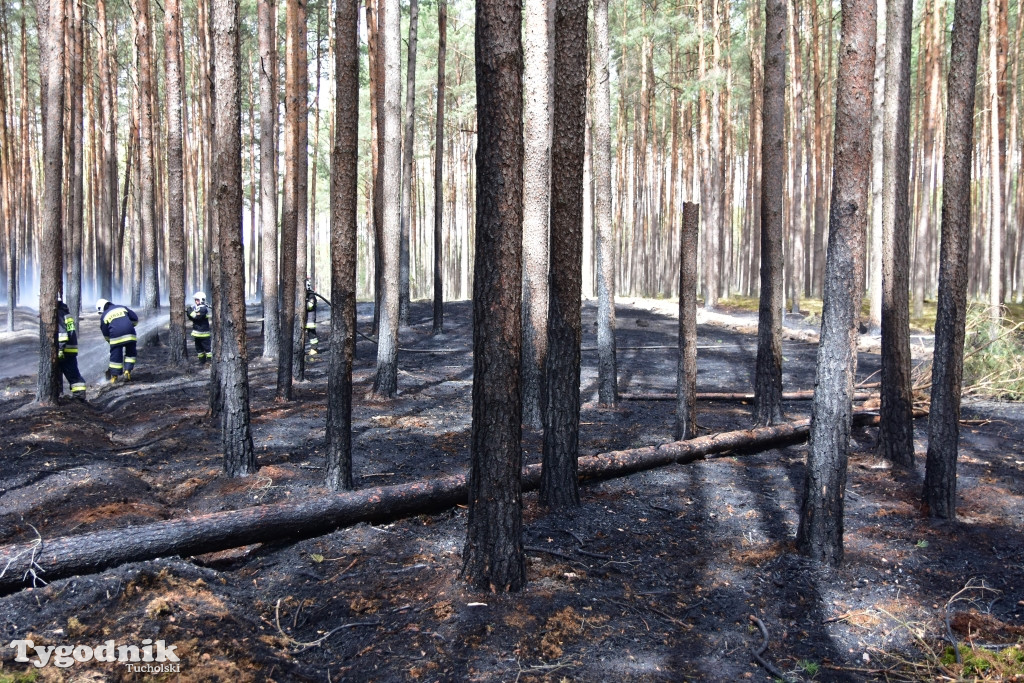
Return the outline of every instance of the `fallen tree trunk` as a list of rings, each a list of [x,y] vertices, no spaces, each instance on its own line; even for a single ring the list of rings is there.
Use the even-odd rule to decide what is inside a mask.
[[[406,484],[330,494],[308,501],[267,505],[151,523],[122,529],[114,529],[0,547],[0,596],[44,581],[97,572],[126,563],[177,555],[192,556],[256,543],[309,538],[361,522],[379,522],[449,508],[468,499],[466,475],[457,475]],[[800,443],[809,438],[809,419],[774,426],[714,434],[687,440],[578,458],[578,470],[581,480],[605,479],[676,463],[689,463],[711,455],[750,453]],[[540,483],[541,464],[526,466],[521,474],[523,491],[536,489]],[[875,413],[854,413],[854,425],[874,424],[879,419]]]
[[[754,401],[754,393],[712,392],[699,392],[695,395],[698,401]],[[662,401],[676,400],[677,396],[673,393],[619,393],[618,398],[622,400],[633,401]],[[784,392],[781,400],[813,400],[813,390],[802,390],[791,392]],[[878,397],[878,393],[866,392],[856,392],[853,400],[860,401]]]

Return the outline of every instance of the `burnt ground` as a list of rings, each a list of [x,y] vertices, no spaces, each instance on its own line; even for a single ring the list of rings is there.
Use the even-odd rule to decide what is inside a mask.
[[[978,404],[964,407],[957,522],[935,522],[922,515],[918,503],[926,441],[926,420],[916,421],[918,465],[913,473],[893,474],[873,457],[876,429],[856,431],[848,478],[845,565],[833,571],[808,564],[793,548],[804,473],[805,446],[673,466],[582,486],[582,507],[572,515],[550,514],[528,493],[523,501],[529,585],[519,594],[497,595],[471,589],[459,580],[466,508],[379,525],[362,524],[308,540],[265,544],[198,558],[168,558],[63,580],[0,598],[0,681],[26,670],[6,643],[29,636],[38,645],[136,643],[146,637],[177,645],[182,667],[159,680],[208,681],[586,681],[769,680],[749,654],[762,643],[751,616],[761,618],[771,638],[764,657],[791,680],[932,680],[944,645],[947,612],[954,638],[1010,643],[1024,634],[1024,413],[1017,404]],[[46,410],[30,403],[34,389],[33,334],[0,335],[4,372],[0,373],[0,544],[119,527],[207,512],[322,495],[327,356],[312,362],[291,403],[274,402],[276,367],[259,359],[259,325],[250,325],[252,424],[261,470],[253,477],[231,481],[220,475],[219,432],[206,411],[208,370],[193,364],[184,372],[168,366],[166,347],[142,345],[135,381],[125,386],[90,386],[88,406],[67,401]],[[466,302],[446,306],[446,335],[431,338],[428,306],[413,305],[413,326],[401,332],[400,395],[390,402],[367,402],[376,347],[359,340],[354,414],[356,486],[363,488],[467,471],[469,459],[471,309]],[[595,306],[584,309],[582,453],[591,454],[672,440],[673,405],[666,401],[624,402],[614,410],[596,406]],[[676,353],[675,344],[677,324],[669,303],[644,301],[618,305],[620,392],[673,391]],[[699,326],[698,390],[749,391],[757,344],[749,316],[737,315]],[[806,328],[794,324],[784,348],[786,390],[813,387],[815,346]],[[143,680],[120,664],[80,663],[68,668],[42,667],[39,680]],[[699,403],[702,433],[750,427],[750,406],[736,403]],[[541,434],[524,430],[524,461],[540,462]],[[83,317],[82,348],[102,345],[90,316]],[[861,353],[859,376],[866,379],[879,368],[877,355]],[[805,417],[811,407],[807,401],[786,404],[788,417]]]

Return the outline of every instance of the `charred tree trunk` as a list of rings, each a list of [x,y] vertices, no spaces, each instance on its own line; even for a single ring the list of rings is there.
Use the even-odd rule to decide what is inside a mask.
[[[165,39],[167,115],[168,135],[167,162],[169,255],[169,300],[170,308],[169,345],[170,360],[174,364],[185,364],[187,356],[185,345],[185,251],[182,108],[182,57],[180,39],[180,9],[179,0],[167,0],[165,8]]]
[[[544,416],[543,467],[540,497],[543,503],[554,508],[579,506],[577,467],[579,447],[581,313],[583,226],[583,183],[586,111],[587,19],[587,0],[557,0],[555,10],[554,45],[554,79],[560,85],[553,95],[554,113],[551,154],[551,252],[545,381],[546,398]]]
[[[593,158],[596,188],[595,192],[598,310],[597,319],[599,403],[614,406],[616,402],[617,378],[615,335],[615,238],[612,215],[610,108],[610,55],[608,21],[608,0],[595,0],[594,8],[595,40],[594,62],[596,73],[594,93],[594,137]]]
[[[526,579],[522,542],[521,441],[522,404],[520,391],[523,186],[523,51],[521,37],[521,6],[519,0],[479,0],[476,6],[475,74],[477,87],[476,224],[473,295],[474,306],[474,370],[468,526],[461,573],[472,586],[499,591],[519,591]]]
[[[437,87],[437,102],[434,169],[434,220],[433,243],[434,247],[433,280],[433,319],[432,334],[443,334],[443,244],[442,235],[444,204],[443,180],[444,154],[445,81],[446,44],[447,40],[447,0],[438,0],[438,31],[439,35]]]
[[[677,410],[675,436],[677,440],[692,439],[696,434],[696,397],[697,357],[696,300],[698,275],[697,264],[699,217],[699,204],[687,202],[683,206],[683,214],[680,244],[679,323],[679,355],[677,367]]]
[[[58,314],[55,302],[61,290],[63,229],[62,220],[64,77],[65,59],[64,36],[66,18],[62,0],[41,0],[40,8],[46,19],[39,24],[43,45],[40,63],[40,76],[42,83],[44,191],[42,205],[42,223],[40,259],[39,338],[39,360],[35,400],[43,404],[55,403],[60,394],[62,381],[57,365],[57,348]]]
[[[399,325],[409,326],[410,288],[410,226],[413,196],[412,191],[413,157],[415,112],[414,108],[418,17],[418,0],[410,0],[410,13],[405,110],[405,123],[402,168],[401,233],[399,270]]]
[[[225,474],[232,477],[253,474],[257,468],[250,427],[248,372],[244,286],[244,256],[242,244],[242,202],[240,63],[239,32],[239,0],[212,0],[212,23],[215,55],[214,70],[216,97],[216,139],[215,195],[220,253],[220,289],[222,293],[219,318],[221,333],[219,375],[223,400],[221,419]]]
[[[932,517],[954,518],[956,509],[956,476],[964,346],[971,223],[971,186],[975,93],[980,28],[981,0],[957,0],[954,11],[950,68],[947,91],[948,99],[944,155],[945,181],[943,190],[939,282],[929,426],[929,435],[923,498]]]
[[[352,409],[352,370],[355,354],[356,322],[356,254],[357,250],[359,71],[358,0],[339,0],[335,13],[335,75],[336,81],[334,141],[331,163],[331,337],[333,349],[329,363],[327,434],[327,487],[334,491],[353,488],[351,419]]]
[[[785,83],[786,59],[785,51],[786,0],[767,0],[766,7],[764,87],[762,124],[761,235],[760,295],[758,329],[758,345],[755,382],[755,424],[772,425],[782,421],[782,355],[781,351],[782,313],[784,295],[782,278],[783,256],[782,244],[783,226],[783,183],[785,162],[784,137]]]
[[[871,106],[874,68],[875,18],[874,0],[843,0],[840,52],[837,88],[833,183],[821,331],[813,405],[810,444],[797,544],[802,553],[828,565],[839,565],[843,558],[843,512],[857,355],[858,318],[863,290],[864,253],[871,171]]]
[[[913,0],[887,0],[886,78],[887,94],[884,112],[883,145],[884,156],[883,179],[883,214],[882,389],[882,419],[879,436],[879,450],[884,457],[900,467],[912,467],[914,459],[910,349],[909,338],[909,220],[909,128],[911,39]]]

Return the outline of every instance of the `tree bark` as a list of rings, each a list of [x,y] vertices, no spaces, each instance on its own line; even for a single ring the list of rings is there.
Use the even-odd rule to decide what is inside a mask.
[[[410,288],[410,233],[413,197],[412,193],[413,155],[415,123],[415,85],[418,15],[418,0],[410,0],[410,16],[408,46],[405,110],[405,127],[403,139],[401,221],[399,277],[399,326],[409,326]]]
[[[758,327],[758,345],[755,379],[755,424],[770,425],[783,421],[781,398],[782,388],[782,360],[781,345],[783,300],[784,296],[782,279],[783,187],[785,152],[783,147],[784,125],[786,57],[785,53],[786,13],[786,0],[766,0],[765,52],[762,130],[760,297]]]
[[[875,9],[873,0],[843,0],[840,52],[836,100],[833,182],[821,330],[812,414],[810,444],[797,544],[802,553],[827,565],[839,565],[843,558],[843,511],[857,359],[858,318],[863,291],[864,249],[869,205],[871,169],[871,125],[875,40]]]
[[[594,66],[596,73],[594,92],[594,137],[593,158],[595,178],[595,200],[597,255],[598,322],[597,341],[599,349],[598,370],[598,398],[602,405],[615,406],[617,390],[617,375],[615,337],[615,238],[612,215],[610,108],[610,55],[608,21],[608,0],[594,0],[594,25],[595,37]]]
[[[887,94],[884,112],[883,222],[882,383],[882,424],[879,436],[879,448],[881,455],[900,467],[911,467],[914,461],[910,346],[909,341],[909,227],[910,216],[908,186],[909,180],[909,128],[911,35],[913,15],[913,0],[887,0],[886,78]]]
[[[943,189],[939,281],[929,425],[929,435],[923,498],[931,516],[953,519],[956,509],[956,475],[958,448],[971,224],[971,185],[975,95],[980,28],[981,0],[956,0],[954,11],[951,53],[947,92],[947,110],[944,157],[945,181]]]
[[[64,76],[65,60],[64,35],[66,18],[62,0],[39,0],[41,14],[47,18],[40,26],[43,43],[40,64],[40,77],[42,81],[43,157],[44,186],[42,206],[42,229],[40,237],[39,271],[40,283],[39,306],[39,360],[36,389],[36,400],[42,404],[54,404],[60,395],[62,380],[57,365],[57,345],[58,315],[55,303],[61,290],[63,229],[62,219]]]
[[[159,284],[157,270],[157,234],[155,221],[154,194],[155,181],[154,174],[153,115],[152,108],[153,76],[151,46],[149,0],[136,0],[136,47],[138,51],[138,87],[141,204],[138,208],[143,251],[142,265],[143,297],[142,303],[146,310],[155,310],[159,305]]]
[[[682,228],[680,242],[679,317],[678,331],[679,353],[677,364],[677,389],[675,397],[677,404],[675,434],[676,440],[686,440],[695,437],[697,429],[696,414],[697,340],[696,317],[696,298],[698,279],[697,261],[699,218],[699,204],[686,202],[683,206]]]
[[[126,563],[176,555],[191,556],[257,543],[308,538],[362,522],[380,522],[447,509],[464,502],[471,487],[472,476],[456,475],[398,485],[331,494],[300,502],[274,504],[163,521],[132,527],[130,535],[123,529],[106,530],[44,541],[41,547],[34,543],[0,546],[0,596],[28,587],[35,576],[50,582],[65,577],[99,572]],[[691,440],[581,457],[579,463],[579,476],[586,480],[602,480],[669,465],[693,463],[717,455],[733,457],[799,444],[807,439],[811,428],[808,419],[771,427],[713,434]],[[516,475],[525,492],[539,487],[542,465],[529,465]],[[869,413],[854,413],[854,425],[874,424],[878,417]]]
[[[169,270],[169,301],[170,305],[169,352],[171,363],[178,365],[186,363],[185,315],[185,252],[182,105],[182,57],[180,39],[181,16],[179,0],[166,0],[165,11],[165,41],[168,142],[167,176],[168,196],[168,226],[170,249],[168,256]]]
[[[524,8],[524,70],[523,77],[524,99],[523,246],[523,343],[522,366],[523,422],[535,429],[543,425],[545,392],[544,383],[548,341],[550,240],[549,222],[552,176],[552,125],[553,73],[551,57],[555,0],[526,0]]]
[[[1003,221],[1001,170],[1001,157],[1005,157],[1005,151],[1000,144],[1001,136],[1005,142],[1005,112],[1000,110],[1005,107],[1004,97],[1000,98],[1002,87],[1000,83],[999,54],[1000,37],[999,33],[1000,17],[998,0],[988,0],[988,23],[989,27],[988,46],[989,142],[990,146],[988,183],[990,208],[989,215],[990,226],[989,235],[989,296],[990,337],[997,337],[1002,313],[1002,235],[1005,229]],[[1005,68],[1005,52],[1003,58]]]
[[[241,101],[240,94],[239,0],[212,0],[212,22],[214,45],[214,79],[216,94],[216,139],[215,195],[220,253],[220,288],[222,295],[219,315],[221,345],[219,354],[220,380],[223,399],[221,422],[225,473],[232,477],[254,474],[257,467],[250,426],[248,374],[248,360],[246,346],[244,283],[244,258],[242,239]]]
[[[352,371],[355,354],[356,322],[356,254],[357,250],[359,74],[358,0],[339,0],[335,12],[335,75],[336,79],[334,141],[331,163],[331,337],[333,349],[328,370],[328,410],[326,432],[328,445],[326,479],[327,488],[334,491],[353,488],[351,416],[352,412]]]
[[[308,0],[298,2],[296,18],[298,26],[295,49],[297,102],[297,142],[295,150],[296,157],[294,170],[296,223],[295,280],[296,285],[292,302],[294,309],[294,326],[290,333],[293,346],[293,379],[305,382],[305,285],[308,273],[308,251],[309,165],[308,104],[309,90],[308,37]]]
[[[447,39],[447,0],[438,0],[438,41],[437,106],[435,144],[434,175],[434,220],[433,243],[434,248],[433,279],[433,317],[432,334],[443,334],[443,248],[442,233],[444,209],[443,173],[444,161],[445,78],[446,47]]]
[[[545,402],[541,502],[553,508],[576,507],[579,503],[577,464],[579,447],[581,312],[583,231],[583,177],[585,152],[587,36],[587,0],[557,0],[555,10],[554,35],[554,77],[559,86],[553,93],[554,114],[551,155],[550,277],[545,370]]]
[[[380,30],[378,36],[383,58],[384,126],[381,132],[384,152],[380,160],[383,214],[382,220],[383,240],[382,246],[383,266],[376,370],[371,394],[381,398],[392,398],[397,392],[397,368],[399,312],[400,188],[401,167],[400,92],[400,8],[397,0],[380,0]]]
[[[66,240],[68,247],[67,257],[69,261],[67,272],[65,300],[74,316],[78,317],[81,311],[84,211],[83,164],[84,138],[83,111],[83,38],[83,0],[71,0],[72,10],[72,24],[69,28],[71,43],[68,54],[70,65],[68,69],[70,100],[69,112],[72,122],[68,133],[69,175]]]
[[[884,109],[886,98],[885,78],[886,72],[886,33],[887,29],[886,2],[878,2],[876,22],[876,55],[873,96],[872,141],[872,214],[870,226],[869,317],[869,328],[876,333],[880,331],[882,304],[882,243],[883,221],[884,118]]]
[[[477,87],[476,228],[473,293],[474,322],[473,326],[474,368],[468,527],[463,556],[462,576],[473,586],[499,591],[518,591],[526,581],[522,544],[521,443],[522,400],[520,395],[523,189],[523,58],[520,0],[479,0],[476,6],[475,74]]]
[[[277,359],[280,352],[280,329],[282,318],[280,314],[278,258],[277,181],[277,82],[278,67],[277,46],[277,4],[275,0],[260,0],[258,4],[258,25],[260,60],[260,199],[262,282],[261,298],[263,307],[264,329],[263,358]]]

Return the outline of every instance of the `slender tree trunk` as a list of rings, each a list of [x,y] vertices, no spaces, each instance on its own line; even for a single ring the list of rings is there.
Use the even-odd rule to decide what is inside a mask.
[[[352,410],[352,370],[355,354],[356,322],[356,255],[357,247],[358,171],[359,69],[358,0],[338,0],[335,12],[335,104],[334,143],[331,162],[331,337],[334,348],[330,358],[328,384],[328,410],[326,430],[328,445],[326,482],[329,490],[353,489],[351,416]]]
[[[877,334],[881,327],[882,295],[882,243],[883,223],[884,109],[886,99],[886,60],[887,2],[877,2],[876,41],[876,56],[873,93],[872,136],[872,213],[870,227],[869,314],[869,324],[872,331]]]
[[[299,28],[296,35],[296,86],[300,95],[297,100],[297,135],[295,171],[296,231],[296,271],[295,280],[296,284],[292,305],[294,309],[294,327],[291,333],[293,348],[293,375],[295,380],[305,381],[305,285],[308,273],[308,219],[309,197],[308,109],[309,77],[307,36],[308,32],[308,0],[300,0],[297,9],[297,21]]]
[[[306,45],[303,37],[305,26],[299,18],[305,14],[300,7],[305,0],[286,0],[285,128],[284,132],[285,142],[284,155],[285,173],[283,184],[280,256],[281,274],[277,393],[279,399],[291,400],[294,359],[293,334],[296,319],[294,302],[297,288],[296,277],[298,214],[298,148],[300,144],[299,116],[305,111],[306,91],[300,90],[299,53],[300,45]]]
[[[555,10],[554,33],[554,79],[560,85],[553,93],[553,119],[551,161],[551,259],[545,375],[543,462],[540,499],[551,508],[576,507],[580,503],[577,470],[579,446],[581,312],[583,229],[583,179],[585,148],[587,69],[587,0],[557,0]]]
[[[42,87],[44,187],[42,207],[42,227],[39,258],[40,269],[39,322],[39,360],[35,400],[42,404],[54,404],[60,395],[62,380],[57,365],[57,340],[58,316],[55,302],[61,290],[63,229],[62,214],[64,78],[65,60],[64,37],[66,15],[62,0],[40,0],[38,9],[47,21],[39,23],[43,46],[40,71]]]
[[[677,409],[675,435],[676,440],[692,439],[697,433],[696,409],[697,346],[696,341],[696,297],[698,280],[697,261],[699,218],[699,204],[686,202],[683,206],[682,228],[680,243],[679,316],[678,334],[679,338],[679,355],[677,367]]]
[[[405,124],[402,167],[401,235],[399,273],[399,323],[403,326],[409,326],[410,286],[410,223],[412,212],[412,193],[413,155],[415,120],[414,113],[418,10],[418,0],[410,0],[410,13],[405,110]]]
[[[169,264],[169,291],[170,313],[169,342],[170,361],[175,364],[182,364],[186,361],[184,308],[185,304],[185,257],[182,105],[182,60],[180,40],[180,11],[179,0],[166,0],[165,11],[166,94],[167,100],[168,146],[167,172],[168,194],[168,227],[170,243]]]
[[[594,0],[594,25],[595,37],[594,66],[596,73],[594,93],[594,137],[593,160],[595,172],[595,207],[596,219],[598,304],[597,323],[599,403],[613,407],[616,403],[617,379],[615,336],[615,238],[612,215],[610,108],[610,53],[608,23],[608,0]]]
[[[69,248],[67,256],[69,260],[65,296],[65,300],[74,316],[81,314],[82,278],[82,255],[84,204],[83,169],[84,135],[83,112],[83,20],[83,0],[71,0],[73,25],[69,27],[71,40],[68,55],[71,64],[68,69],[71,103],[69,108],[72,122],[69,132],[68,148],[70,168],[68,195],[66,240]]]
[[[109,299],[113,298],[113,271],[119,251],[114,241],[117,234],[118,214],[117,143],[116,139],[117,119],[114,113],[116,84],[114,70],[110,68],[111,58],[108,43],[109,37],[105,6],[105,0],[96,0],[98,32],[98,52],[97,57],[100,85],[100,102],[99,111],[102,140],[101,187],[101,203],[97,241],[98,292],[101,297]]]
[[[874,0],[843,0],[840,54],[836,101],[833,184],[822,320],[804,496],[797,539],[800,552],[828,565],[839,565],[843,558],[843,511],[857,359],[858,318],[863,289],[864,250],[871,171],[871,125],[875,40]]]
[[[373,334],[379,334],[383,286],[383,194],[381,168],[383,154],[384,104],[384,63],[383,46],[380,41],[380,32],[382,24],[383,3],[387,0],[366,0],[367,40],[370,95],[371,143],[371,161],[373,182],[372,191],[372,219],[374,242],[374,291]]]
[[[384,125],[382,132],[384,153],[380,160],[383,206],[383,270],[377,362],[372,393],[379,397],[393,397],[397,391],[397,366],[399,310],[400,190],[401,159],[400,100],[400,12],[397,0],[383,0],[379,6],[382,12],[379,36],[383,59]]]
[[[783,296],[782,270],[783,264],[782,238],[783,230],[783,187],[785,152],[783,145],[784,127],[786,57],[784,50],[786,27],[786,0],[767,0],[766,11],[764,84],[762,126],[761,249],[759,320],[755,384],[755,424],[772,425],[782,421],[782,358],[781,347]]]
[[[989,312],[992,338],[997,335],[1002,314],[1002,235],[1004,230],[1002,202],[1001,157],[1005,157],[1005,151],[1000,144],[1000,132],[1005,140],[1005,112],[1000,111],[1006,104],[1000,99],[999,36],[999,0],[988,0],[989,29],[988,44],[988,59],[989,127],[990,143],[988,188],[990,205],[989,220],[990,224],[989,239]],[[1003,59],[1005,65],[1005,53]]]
[[[521,440],[522,400],[520,396],[523,185],[523,52],[521,38],[521,7],[518,0],[479,0],[476,6],[475,61],[477,92],[476,234],[473,290],[474,312],[473,336],[474,348],[473,403],[467,537],[464,549],[462,575],[470,585],[495,591],[517,591],[524,585],[526,577],[522,543]]]
[[[553,70],[551,57],[552,47],[554,0],[526,0],[524,8],[524,85],[523,266],[523,363],[521,375],[524,423],[534,428],[542,427],[544,408],[544,385],[548,338],[549,272],[549,214],[551,170]]]
[[[944,157],[945,181],[943,190],[938,302],[937,306],[928,445],[923,500],[932,516],[950,519],[956,516],[956,477],[966,313],[968,263],[971,226],[971,187],[975,94],[981,15],[981,0],[956,0],[951,41],[952,45],[947,90],[947,110]]]
[[[214,48],[214,79],[216,94],[216,139],[215,195],[220,252],[220,274],[221,304],[218,318],[221,328],[220,373],[223,401],[221,420],[225,473],[232,477],[254,474],[257,466],[250,428],[249,396],[245,322],[244,277],[244,256],[242,244],[241,98],[240,93],[239,0],[212,0],[212,21]]]
[[[434,249],[433,280],[433,321],[432,334],[443,334],[443,274],[442,233],[444,209],[443,176],[445,100],[445,75],[447,28],[447,0],[438,0],[438,31],[439,35],[438,54],[436,132],[435,137],[434,194],[434,224],[433,241]]]
[[[159,286],[157,270],[157,233],[155,223],[153,117],[152,107],[153,77],[151,46],[149,0],[136,0],[136,47],[138,51],[138,91],[139,123],[141,204],[138,209],[143,250],[142,268],[141,272],[144,290],[142,303],[148,311],[159,307]]]
[[[909,321],[909,151],[910,62],[913,0],[887,0],[886,78],[887,94],[884,113],[883,224],[882,380],[879,449],[884,457],[900,467],[912,467],[914,458]]]
[[[264,324],[263,358],[277,359],[280,352],[280,332],[282,319],[279,298],[277,196],[277,76],[278,70],[277,47],[277,4],[275,0],[260,0],[258,5],[260,68],[260,173],[262,284],[262,296]]]

